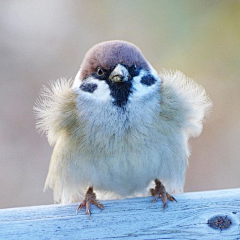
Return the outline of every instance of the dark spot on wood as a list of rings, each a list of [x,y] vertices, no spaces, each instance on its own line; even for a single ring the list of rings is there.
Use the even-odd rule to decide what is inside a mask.
[[[230,227],[232,223],[231,219],[226,215],[225,216],[223,215],[218,215],[213,217],[208,220],[208,224],[211,228],[216,229],[217,229],[221,230],[226,229]]]
[[[83,83],[80,85],[80,89],[87,92],[92,93],[97,89],[97,85],[92,83]]]
[[[147,75],[142,77],[141,82],[143,84],[149,86],[153,85],[156,81],[156,79],[150,74]]]

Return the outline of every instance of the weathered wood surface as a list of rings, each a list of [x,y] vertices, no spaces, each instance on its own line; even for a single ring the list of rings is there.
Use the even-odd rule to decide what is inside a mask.
[[[162,204],[160,201],[151,206],[152,197],[107,201],[102,202],[105,206],[105,210],[100,210],[94,206],[92,208],[92,220],[86,215],[84,209],[76,214],[76,209],[79,204],[41,206],[20,208],[4,209],[0,210],[0,239],[22,239],[82,239],[212,239],[240,239],[240,189],[227,190],[187,193],[176,196],[178,203],[170,202],[168,207],[163,213]],[[208,222],[210,218],[217,215],[220,215],[227,219],[231,224],[228,228],[220,229],[214,229],[209,226]],[[223,227],[221,221],[216,224]]]

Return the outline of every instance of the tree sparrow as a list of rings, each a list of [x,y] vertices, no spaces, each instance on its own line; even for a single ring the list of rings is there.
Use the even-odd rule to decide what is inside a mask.
[[[174,201],[176,199],[167,192],[181,192],[184,186],[185,176],[189,155],[188,138],[199,136],[202,130],[202,121],[212,104],[204,89],[178,71],[174,72],[163,71],[159,76],[156,71],[144,57],[138,47],[126,41],[106,41],[98,44],[91,48],[85,56],[74,81],[62,79],[50,84],[50,88],[44,87],[40,97],[34,109],[37,117],[37,129],[46,133],[49,142],[54,148],[45,187],[53,188],[54,202],[69,203],[79,199],[83,200],[78,209],[86,206],[86,212],[91,218],[90,207],[92,203],[103,209],[103,204],[97,201],[95,192],[113,193],[120,197],[129,197],[143,192],[154,179],[156,186],[150,190],[155,202],[160,197],[163,202],[163,208],[167,207],[167,200]]]

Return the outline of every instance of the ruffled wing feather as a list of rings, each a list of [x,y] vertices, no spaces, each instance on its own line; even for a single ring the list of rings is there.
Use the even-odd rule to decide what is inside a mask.
[[[168,122],[168,126],[174,128],[179,128],[184,130],[188,137],[195,137],[199,136],[202,131],[204,117],[208,115],[212,107],[212,103],[210,99],[206,93],[204,88],[196,83],[191,79],[187,77],[179,71],[172,72],[168,71],[164,71],[160,75],[163,81],[161,88],[161,93],[160,116],[163,120]]]
[[[76,100],[76,95],[71,88],[72,80],[60,79],[56,81],[51,83],[50,82],[50,87],[43,86],[42,90],[41,90],[39,99],[38,99],[34,108],[34,112],[36,116],[37,122],[36,126],[39,132],[45,132],[49,141],[50,145],[54,145],[61,134],[65,132],[69,133],[73,131],[78,126],[79,122],[77,113]]]

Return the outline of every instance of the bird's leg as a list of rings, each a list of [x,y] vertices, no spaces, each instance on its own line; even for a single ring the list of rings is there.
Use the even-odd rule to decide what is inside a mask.
[[[161,197],[163,204],[163,212],[167,207],[167,200],[174,201],[178,202],[177,201],[173,196],[172,196],[168,193],[167,193],[165,188],[163,184],[157,179],[155,179],[155,183],[156,185],[154,189],[150,189],[151,194],[154,198],[152,202],[152,204],[154,203]]]
[[[83,208],[85,205],[86,209],[86,214],[88,214],[91,220],[91,210],[90,212],[91,204],[97,205],[95,206],[99,207],[97,208],[104,209],[104,207],[101,203],[97,201],[96,196],[96,195],[93,191],[93,187],[89,187],[89,188],[86,193],[85,196],[85,198],[81,204],[80,202],[80,204],[76,211],[77,212]]]

